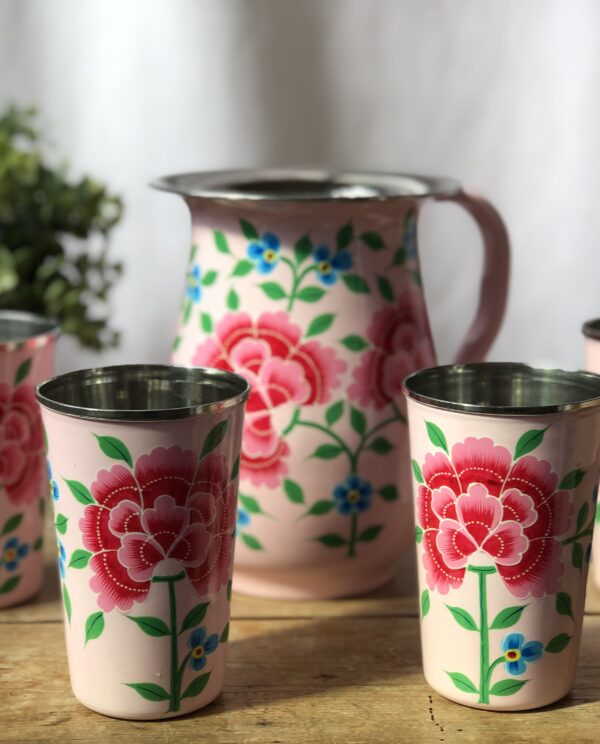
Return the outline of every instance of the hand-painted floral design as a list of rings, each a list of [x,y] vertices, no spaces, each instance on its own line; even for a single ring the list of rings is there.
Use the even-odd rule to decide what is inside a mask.
[[[190,667],[196,671],[200,671],[206,666],[207,660],[207,655],[212,653],[217,649],[219,642],[219,637],[217,633],[208,635],[206,628],[203,626],[194,630],[190,635],[188,639],[188,645],[190,649],[190,654],[189,663]]]
[[[313,254],[313,258],[317,265],[317,275],[320,281],[324,284],[330,286],[336,283],[339,272],[346,271],[352,267],[352,256],[349,251],[343,250],[335,254],[333,254],[327,245],[320,245],[315,250]]]
[[[60,494],[59,488],[57,483],[53,476],[51,465],[49,461],[47,461],[47,469],[49,485],[50,490],[50,494],[54,502],[58,501]]]
[[[202,284],[201,282],[202,274],[200,266],[196,264],[188,271],[186,278],[186,296],[188,300],[194,303],[198,303],[201,299],[202,295]]]
[[[527,669],[527,664],[537,661],[542,657],[544,645],[538,641],[530,641],[526,643],[524,635],[520,633],[511,633],[504,638],[502,645],[502,649],[505,661],[505,668],[508,673],[516,676],[524,674]]]
[[[264,274],[270,274],[276,267],[281,255],[280,242],[279,238],[272,233],[264,233],[261,239],[253,241],[248,245],[247,252],[248,257],[254,262],[259,273]]]
[[[421,368],[432,366],[435,362],[434,350],[431,344],[426,311],[421,292],[411,288],[401,294],[395,304],[386,304],[376,312],[367,331],[367,336],[374,348],[368,350],[363,353],[359,366],[355,368],[353,374],[354,380],[347,391],[351,399],[359,401],[362,406],[373,406],[377,409],[382,409],[393,401],[402,402],[402,381],[409,374]]]
[[[6,383],[0,383],[0,486],[4,488],[10,501],[16,505],[33,503],[43,495],[42,491],[45,480],[45,464],[43,431],[40,413],[33,386],[22,383],[13,389]]]
[[[342,514],[357,514],[365,511],[370,507],[373,491],[373,487],[369,482],[354,475],[350,475],[345,482],[336,486],[333,493],[336,509]]]
[[[0,564],[8,571],[15,571],[18,567],[21,560],[27,556],[29,552],[29,547],[27,544],[23,543],[14,535],[5,542],[0,560]]]
[[[64,581],[66,573],[66,568],[67,552],[61,540],[57,540],[57,558],[60,578]]]
[[[336,355],[333,349],[326,348],[316,341],[302,342],[302,330],[290,321],[284,312],[261,314],[255,323],[247,313],[226,315],[216,326],[216,338],[211,338],[198,346],[192,360],[194,365],[218,367],[238,372],[249,380],[253,388],[247,405],[240,473],[242,478],[249,478],[253,484],[276,487],[288,470],[284,460],[290,449],[273,425],[272,413],[274,409],[287,404],[308,405],[327,402],[346,366]]]

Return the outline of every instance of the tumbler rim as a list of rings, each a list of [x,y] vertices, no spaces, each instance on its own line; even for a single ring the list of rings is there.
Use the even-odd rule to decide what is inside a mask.
[[[582,328],[582,332],[587,338],[591,338],[595,340],[600,340],[600,318],[596,318],[588,321],[583,324]]]
[[[25,348],[35,349],[43,347],[60,334],[60,325],[56,319],[27,311],[15,310],[0,310],[0,352],[13,351]]]

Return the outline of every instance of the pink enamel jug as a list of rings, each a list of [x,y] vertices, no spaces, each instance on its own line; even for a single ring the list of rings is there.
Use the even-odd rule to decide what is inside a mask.
[[[234,589],[245,593],[282,598],[326,598],[364,593],[386,583],[395,573],[399,557],[414,540],[407,424],[401,384],[406,375],[436,362],[422,286],[417,249],[417,218],[424,199],[455,201],[474,217],[482,232],[485,258],[478,313],[456,358],[461,362],[482,360],[499,330],[507,296],[509,253],[508,236],[499,215],[487,201],[466,194],[455,180],[386,174],[336,174],[302,171],[242,171],[189,174],[162,178],[154,186],[183,196],[192,214],[192,241],[180,318],[172,352],[172,363],[221,368],[243,374],[252,386],[243,432]]]

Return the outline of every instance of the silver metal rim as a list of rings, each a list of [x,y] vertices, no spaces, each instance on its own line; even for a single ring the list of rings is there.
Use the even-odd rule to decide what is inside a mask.
[[[0,351],[14,351],[26,348],[37,349],[44,346],[60,334],[60,326],[56,319],[24,311],[14,310],[0,310],[0,329],[4,321],[21,326],[23,331],[9,340],[0,342]]]
[[[411,399],[432,407],[479,415],[497,416],[501,415],[528,416],[535,416],[581,410],[600,406],[600,376],[586,371],[566,371],[558,369],[541,369],[518,363],[488,363],[440,366],[418,371],[405,378],[403,386],[406,395]],[[425,376],[460,374],[473,376],[484,367],[503,375],[525,374],[533,381],[558,383],[562,382],[579,386],[582,393],[581,398],[570,403],[532,406],[507,405],[503,406],[464,403],[444,399],[421,393],[415,388]]]
[[[591,338],[596,340],[600,340],[600,318],[588,321],[583,325],[582,330],[583,334],[588,338]]]
[[[397,199],[450,196],[459,192],[461,188],[458,181],[448,178],[378,172],[331,172],[320,170],[288,169],[268,169],[264,170],[234,170],[185,173],[158,178],[150,184],[154,188],[188,197],[208,199],[218,201],[283,202],[372,201],[385,201]],[[329,194],[289,194],[274,185],[287,182],[299,187],[312,185],[331,189]]]
[[[219,412],[243,404],[249,396],[250,386],[246,379],[240,375],[224,370],[203,367],[162,365],[137,365],[131,364],[85,369],[56,376],[39,384],[36,389],[36,398],[42,407],[76,418],[121,422],[160,422],[184,419]],[[120,409],[83,407],[67,404],[52,398],[52,390],[60,386],[90,382],[99,377],[118,373],[124,374],[140,372],[142,373],[169,374],[175,382],[177,376],[198,382],[227,382],[229,386],[236,388],[235,394],[224,396],[222,400],[190,406],[152,409]]]

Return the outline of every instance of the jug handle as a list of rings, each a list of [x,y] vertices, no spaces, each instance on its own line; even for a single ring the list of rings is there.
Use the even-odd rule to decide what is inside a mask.
[[[505,312],[508,289],[510,254],[509,238],[505,225],[496,209],[486,199],[466,193],[462,190],[455,194],[438,197],[436,201],[452,201],[463,207],[475,220],[482,234],[484,254],[484,263],[477,312],[464,340],[455,357],[455,363],[462,363],[483,361],[499,330]]]

